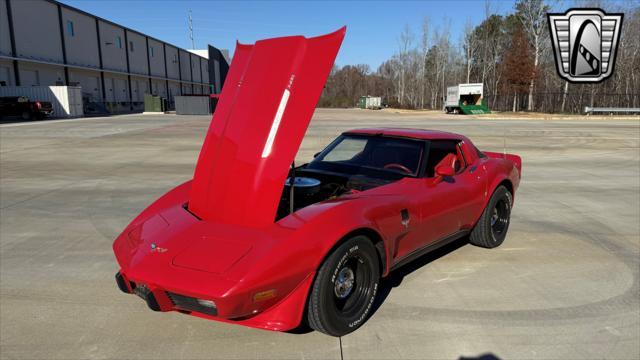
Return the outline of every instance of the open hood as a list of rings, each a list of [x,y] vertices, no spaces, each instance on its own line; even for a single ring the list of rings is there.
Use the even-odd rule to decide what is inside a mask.
[[[299,148],[346,31],[345,27],[333,33],[309,39],[301,36],[284,37],[258,41],[253,45],[237,44],[230,69],[196,166],[189,203],[189,210],[202,219],[252,227],[262,227],[274,222],[278,204],[290,166]]]

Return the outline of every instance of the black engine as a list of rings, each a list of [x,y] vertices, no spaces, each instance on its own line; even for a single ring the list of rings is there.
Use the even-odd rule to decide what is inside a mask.
[[[296,172],[293,188],[293,212],[312,204],[330,199],[336,198],[353,191],[363,191],[392,182],[390,180],[376,179],[362,175],[343,176],[341,175],[302,170]],[[278,209],[277,220],[290,214],[292,209],[291,204],[291,176],[285,182]]]

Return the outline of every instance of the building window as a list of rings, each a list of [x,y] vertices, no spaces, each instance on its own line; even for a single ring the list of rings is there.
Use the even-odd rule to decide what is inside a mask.
[[[73,21],[67,20],[67,31],[68,35],[72,37],[75,36],[74,27]]]
[[[150,50],[151,57],[154,57],[154,46],[153,48],[151,45]]]
[[[129,49],[132,53],[134,50],[134,45],[133,41],[129,41]]]
[[[116,44],[118,48],[122,49],[122,38],[119,36],[117,36],[116,39]]]

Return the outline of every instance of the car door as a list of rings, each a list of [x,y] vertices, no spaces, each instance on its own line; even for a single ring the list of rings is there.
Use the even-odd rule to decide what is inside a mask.
[[[407,231],[395,240],[393,256],[396,261],[400,261],[404,258],[435,242],[451,231],[450,226],[444,223],[447,219],[447,207],[441,205],[447,203],[448,198],[456,191],[453,187],[443,186],[436,184],[433,178],[420,178],[412,181],[406,185],[406,193],[411,194],[405,198],[406,202],[400,211],[396,221],[402,221]]]
[[[424,246],[458,233],[468,228],[471,221],[473,209],[477,208],[478,196],[484,194],[484,176],[479,176],[482,170],[477,164],[467,164],[468,158],[464,156],[462,142],[458,140],[452,139],[450,140],[435,140],[430,142],[427,166],[425,173],[424,189],[418,201],[420,201],[421,231],[424,236]],[[457,158],[457,164],[454,176],[440,177],[435,174],[435,167],[449,154],[455,154]]]
[[[397,243],[395,252],[398,260],[435,242],[459,230],[455,217],[456,207],[456,202],[451,200],[460,197],[459,191],[466,189],[455,181],[454,177],[443,179],[436,177],[435,168],[448,154],[455,153],[458,140],[435,140],[429,142],[425,151],[426,159],[422,178],[416,179],[406,185],[407,201],[406,209],[409,222],[408,231]]]
[[[470,151],[468,147],[464,146],[463,142],[457,143],[458,151],[458,157],[461,163],[460,168],[453,177],[453,184],[456,189],[455,194],[451,199],[455,204],[455,209],[451,215],[455,222],[452,226],[457,230],[469,230],[474,224],[480,214],[486,195],[487,180],[485,167],[482,164],[483,160],[464,152]]]

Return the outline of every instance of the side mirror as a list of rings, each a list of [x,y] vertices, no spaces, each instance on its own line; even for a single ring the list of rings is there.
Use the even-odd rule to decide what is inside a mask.
[[[450,166],[447,164],[439,164],[435,169],[436,175],[440,177],[449,177],[455,175],[455,172],[452,166]]]

